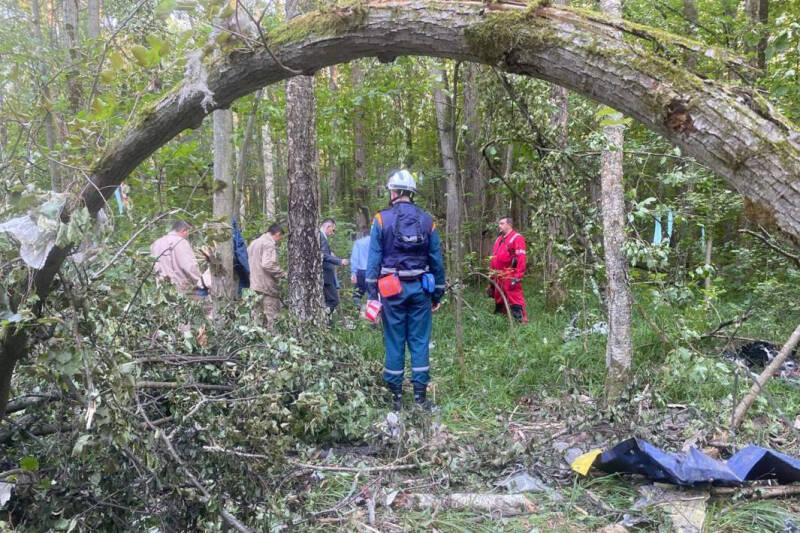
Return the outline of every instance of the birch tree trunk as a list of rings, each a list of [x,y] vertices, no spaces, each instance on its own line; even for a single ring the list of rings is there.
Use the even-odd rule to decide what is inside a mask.
[[[601,184],[604,252],[607,282],[607,311],[608,329],[606,355],[605,393],[607,402],[612,403],[617,401],[630,381],[632,369],[632,347],[630,318],[631,312],[631,294],[628,282],[627,261],[623,248],[625,240],[625,210],[623,176],[623,125],[604,126],[608,149],[601,154]],[[616,18],[621,17],[621,0],[601,0],[601,10]]]
[[[213,113],[214,176],[213,209],[213,216],[230,225],[234,209],[233,156],[233,115],[230,109],[218,110]],[[233,265],[233,252],[230,238],[226,238],[215,247],[214,262],[211,266],[212,280],[211,292],[216,300],[229,300],[233,299],[235,292]]]
[[[288,155],[288,261],[289,310],[302,321],[312,321],[322,309],[322,265],[318,224],[319,208],[319,181],[317,168],[315,114],[315,103],[313,76],[300,75],[287,80],[286,91],[286,100]],[[310,9],[309,5],[301,4],[299,0],[291,0],[286,3],[286,16],[290,19]]]
[[[263,193],[263,210],[264,218],[267,223],[271,223],[275,221],[275,178],[273,158],[273,146],[269,121],[265,120],[261,128],[262,146],[264,190]]]

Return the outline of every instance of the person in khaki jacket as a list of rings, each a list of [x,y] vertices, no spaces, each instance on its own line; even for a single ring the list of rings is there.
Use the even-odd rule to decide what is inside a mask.
[[[279,266],[277,254],[277,246],[283,235],[283,228],[277,224],[269,226],[268,231],[252,242],[248,248],[248,259],[250,267],[250,289],[261,295],[261,300],[258,305],[258,312],[262,317],[263,323],[268,329],[272,329],[280,309],[279,282],[286,274]]]
[[[197,297],[197,290],[202,288],[201,274],[192,247],[187,239],[191,226],[186,222],[179,219],[174,222],[170,233],[156,240],[150,247],[150,252],[156,259],[154,269],[159,279],[167,278],[180,290],[193,297]]]

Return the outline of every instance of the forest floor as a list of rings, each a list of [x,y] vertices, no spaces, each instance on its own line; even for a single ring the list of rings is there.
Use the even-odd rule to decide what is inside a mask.
[[[605,338],[596,310],[582,302],[582,309],[546,312],[541,294],[528,295],[530,324],[510,328],[506,318],[490,314],[491,302],[477,290],[467,290],[464,317],[464,369],[457,353],[452,298],[435,319],[431,353],[433,382],[429,392],[441,409],[432,415],[411,408],[407,383],[406,408],[396,422],[387,409],[377,412],[369,436],[355,447],[304,449],[286,489],[309,516],[305,527],[327,530],[549,531],[592,531],[622,523],[638,530],[670,529],[670,506],[643,504],[652,484],[643,478],[592,471],[583,477],[570,470],[568,460],[595,448],[607,449],[628,437],[638,436],[670,452],[694,446],[722,460],[751,442],[798,456],[798,438],[792,423],[800,407],[800,396],[795,385],[775,380],[752,411],[739,434],[727,435],[734,398],[740,398],[750,385],[747,376],[734,377],[734,366],[720,357],[720,349],[765,331],[759,320],[728,333],[731,338],[697,337],[693,342],[669,338],[673,331],[693,325],[678,320],[671,309],[646,306],[652,316],[645,316],[641,307],[634,321],[635,375],[631,397],[619,407],[608,409],[602,403]],[[796,531],[800,524],[800,498],[750,500],[743,493],[712,495],[683,491],[681,498],[700,499],[705,531]],[[355,313],[340,321],[338,335],[342,342],[355,343],[377,359],[382,359],[381,333],[354,319]],[[716,318],[739,309],[720,305],[708,317],[696,319],[695,327],[714,330]],[[530,484],[521,501],[503,486],[516,481]],[[707,357],[686,356],[680,346],[687,343]]]

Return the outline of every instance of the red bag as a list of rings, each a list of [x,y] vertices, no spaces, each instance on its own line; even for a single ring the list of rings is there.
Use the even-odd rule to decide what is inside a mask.
[[[378,281],[378,286],[379,292],[382,297],[387,298],[400,294],[402,290],[402,286],[399,277],[395,274],[392,274],[382,277]]]
[[[379,317],[382,309],[382,304],[376,300],[372,300],[367,303],[365,310],[365,318],[371,322],[377,323]]]

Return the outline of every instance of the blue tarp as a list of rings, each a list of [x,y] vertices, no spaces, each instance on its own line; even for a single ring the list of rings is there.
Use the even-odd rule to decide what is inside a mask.
[[[775,479],[782,484],[800,481],[800,460],[785,454],[754,445],[749,445],[732,456],[727,463],[731,470],[745,480]]]
[[[687,454],[665,452],[642,439],[632,438],[620,443],[600,455],[594,465],[608,473],[624,472],[642,475],[653,481],[689,486],[702,484],[725,485],[739,485],[746,481],[752,481],[766,479],[776,479],[781,483],[800,481],[800,460],[787,455],[754,445],[748,446],[734,455],[726,462],[715,460],[692,447]]]
[[[238,294],[241,295],[242,289],[249,288],[250,284],[249,278],[250,276],[250,270],[247,251],[247,244],[244,240],[239,227],[237,217],[232,217],[233,237],[233,249],[234,271],[238,279]]]

